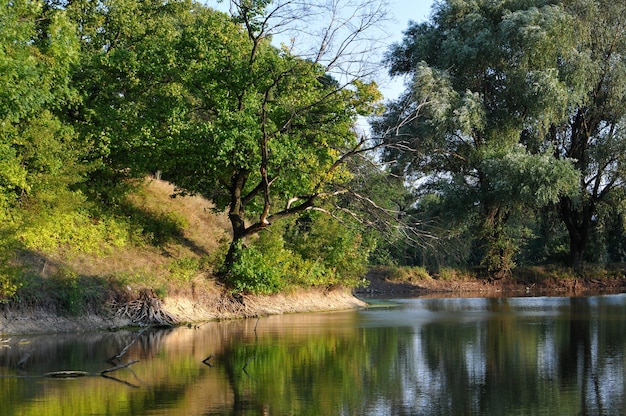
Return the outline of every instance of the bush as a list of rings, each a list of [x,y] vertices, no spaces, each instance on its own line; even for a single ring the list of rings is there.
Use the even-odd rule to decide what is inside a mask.
[[[279,291],[285,286],[284,271],[285,267],[281,267],[280,262],[276,257],[280,253],[263,250],[259,246],[245,247],[240,243],[236,248],[236,252],[235,256],[236,260],[226,274],[226,282],[230,285],[234,292],[248,292],[258,294],[271,294]]]
[[[0,303],[5,303],[10,301],[16,294],[18,290],[22,285],[21,277],[22,273],[21,269],[15,265],[13,265],[11,260],[15,255],[18,246],[17,241],[13,238],[14,232],[7,229],[0,229]]]
[[[188,282],[201,271],[204,265],[203,263],[203,259],[200,258],[187,256],[188,257],[182,257],[174,260],[169,263],[167,268],[171,279],[184,282]]]
[[[374,245],[364,241],[360,234],[347,228],[326,216],[307,214],[299,219],[273,225],[271,229],[263,232],[247,248],[240,244],[236,249],[236,260],[229,270],[224,273],[226,282],[234,292],[246,292],[264,294],[270,294],[292,287],[326,287],[337,285],[352,287],[362,284],[362,278],[366,273],[368,264],[367,259]]]
[[[287,247],[309,264],[315,264],[324,271],[322,280],[318,281],[318,285],[332,285],[339,284],[350,287],[359,285],[368,268],[370,254],[375,247],[375,241],[364,238],[362,234],[356,230],[349,228],[345,225],[324,214],[313,212],[304,215],[296,221],[288,224],[284,233]]]
[[[127,223],[111,217],[92,218],[86,211],[64,213],[58,212],[41,213],[36,217],[31,218],[21,231],[19,236],[25,248],[45,253],[54,253],[61,248],[69,252],[96,254],[108,254],[112,249],[123,247],[131,240],[131,233]]]
[[[407,265],[403,267],[394,267],[390,268],[388,274],[387,278],[392,281],[403,282],[408,282],[413,283],[432,279],[426,268],[419,266],[408,267]]]
[[[15,295],[20,287],[21,287],[21,283],[18,282],[18,277],[17,272],[7,267],[2,267],[0,270],[0,303],[6,303],[12,300]]]

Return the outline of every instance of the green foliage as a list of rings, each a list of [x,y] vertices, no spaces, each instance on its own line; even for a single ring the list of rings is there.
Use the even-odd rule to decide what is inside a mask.
[[[508,149],[487,150],[482,158],[481,169],[489,179],[489,198],[498,202],[500,206],[535,208],[558,202],[562,196],[575,196],[578,192],[578,185],[580,178],[580,173],[575,170],[571,160],[554,158],[552,149],[536,154],[529,153],[524,145],[516,145]]]
[[[86,211],[77,210],[68,212],[56,211],[38,212],[25,223],[19,234],[20,240],[25,248],[50,254],[61,250],[70,253],[87,253],[103,255],[116,248],[123,247],[129,243],[133,237],[132,230],[127,221],[109,217],[94,218]]]
[[[437,271],[436,278],[443,281],[456,281],[465,280],[469,277],[473,277],[467,272],[462,270],[446,267],[442,267]]]
[[[269,252],[268,247],[263,250],[256,247],[249,247],[245,248],[240,245],[236,246],[236,260],[228,270],[225,279],[234,292],[249,292],[257,294],[271,294],[280,291],[285,285],[285,275],[281,272],[287,270],[290,262],[287,252],[279,248]]]
[[[437,219],[437,224],[458,227],[464,222],[479,227],[469,235],[476,241],[469,248],[478,261],[492,270],[505,272],[513,266],[515,253],[521,252],[529,234],[519,224],[535,230],[539,224],[538,210],[553,206],[567,228],[573,250],[584,250],[597,204],[623,180],[622,139],[623,111],[612,105],[623,100],[623,61],[611,58],[625,43],[620,36],[611,37],[625,12],[624,5],[604,4],[612,13],[601,12],[597,2],[491,1],[460,1],[442,1],[435,6],[431,21],[413,25],[406,31],[403,43],[394,45],[387,58],[391,73],[410,76],[412,80],[403,96],[389,107],[384,117],[376,121],[375,126],[390,146],[385,151],[384,158],[395,163],[394,172],[418,180],[418,198],[434,195],[447,207],[456,207],[454,222]],[[454,228],[443,226],[435,235],[454,234]]]
[[[172,279],[184,282],[189,282],[203,269],[204,263],[202,259],[188,256],[175,259],[168,264],[168,271]]]
[[[79,277],[72,271],[68,269],[62,268],[51,278],[50,283],[53,289],[53,293],[58,297],[57,302],[66,313],[75,314],[82,312],[83,304],[82,294],[81,293],[82,289],[79,283]]]
[[[387,279],[398,282],[403,282],[418,283],[421,281],[433,279],[425,267],[417,266],[408,267],[404,267],[393,267],[388,270],[386,274]]]
[[[286,245],[294,252],[304,259],[321,265],[326,271],[324,281],[316,284],[339,284],[349,286],[356,286],[367,270],[369,256],[375,247],[375,242],[366,238],[358,230],[352,229],[323,213],[307,213],[288,225],[285,234]]]
[[[46,9],[40,1],[20,1],[0,1],[0,105],[0,220],[10,220],[10,212],[26,199],[30,201],[48,200],[72,185],[82,180],[85,169],[80,163],[80,157],[85,145],[77,143],[73,128],[61,121],[56,112],[76,99],[76,94],[70,82],[70,72],[78,57],[77,39],[74,32],[74,27],[63,11]]]
[[[238,247],[234,264],[226,273],[226,280],[235,292],[246,292],[268,294],[295,287],[326,287],[337,285],[352,287],[360,285],[367,269],[367,259],[373,247],[373,242],[365,243],[360,233],[348,229],[327,216],[312,213],[292,221],[286,221],[283,226],[274,226],[271,231],[264,232],[248,247]]]
[[[22,271],[19,267],[13,266],[9,263],[9,259],[8,257],[10,253],[7,253],[5,247],[2,247],[2,251],[0,251],[0,304],[10,302],[14,297],[23,284],[21,277]]]
[[[22,271],[15,261],[16,253],[19,247],[19,244],[15,237],[15,229],[4,221],[0,221],[0,304],[11,301],[19,288],[23,285],[21,277]]]
[[[21,285],[14,297],[14,302],[27,307],[42,307],[62,314],[77,315],[98,310],[104,306],[104,302],[110,294],[110,287],[106,287],[105,281],[101,279],[82,276],[67,266],[60,266],[48,277],[44,278],[32,272],[23,272],[20,276]]]

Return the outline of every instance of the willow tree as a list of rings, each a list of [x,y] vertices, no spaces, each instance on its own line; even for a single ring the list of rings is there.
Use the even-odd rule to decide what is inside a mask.
[[[509,225],[513,218],[527,217],[536,208],[576,193],[577,175],[569,158],[554,158],[558,148],[546,144],[545,139],[553,127],[566,120],[570,109],[580,101],[580,93],[569,85],[560,66],[575,46],[574,19],[561,7],[542,0],[521,2],[508,0],[488,1],[449,0],[437,3],[430,22],[410,25],[401,43],[393,46],[387,58],[391,74],[408,78],[407,91],[375,125],[384,142],[396,144],[386,149],[385,158],[394,162],[396,172],[418,180],[421,192],[435,195],[455,214],[456,220],[471,224],[482,263],[496,277],[505,276],[514,265],[514,257],[519,247]]]
[[[597,222],[599,210],[607,210],[602,205],[611,204],[613,210],[618,208],[626,178],[626,6],[621,2],[580,0],[567,0],[559,3],[561,10],[570,17],[575,44],[572,50],[562,48],[560,52],[562,57],[556,66],[569,91],[576,99],[566,109],[566,117],[559,122],[553,123],[545,138],[546,142],[554,147],[558,158],[570,158],[575,160],[575,167],[580,174],[579,193],[574,196],[563,196],[557,206],[558,212],[568,232],[570,241],[569,258],[570,265],[579,269],[585,259],[585,254]]]

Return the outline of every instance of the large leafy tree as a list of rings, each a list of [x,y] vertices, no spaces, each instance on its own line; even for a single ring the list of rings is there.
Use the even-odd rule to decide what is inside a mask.
[[[391,74],[407,76],[408,89],[398,101],[392,104],[384,118],[375,124],[384,141],[395,145],[387,148],[385,159],[395,162],[396,171],[418,180],[421,193],[434,194],[447,211],[454,211],[457,222],[471,223],[482,263],[496,276],[505,276],[513,266],[513,260],[518,248],[510,224],[515,216],[527,216],[537,208],[575,192],[577,177],[570,159],[552,157],[558,151],[554,145],[547,145],[544,139],[554,126],[566,119],[569,109],[580,100],[580,90],[573,90],[560,67],[563,61],[575,58],[564,54],[572,50],[574,38],[573,18],[560,7],[545,1],[478,1],[450,0],[436,4],[431,21],[413,25],[406,31],[403,42],[394,46],[388,56]]]
[[[350,178],[345,161],[364,151],[365,144],[353,128],[358,114],[371,112],[379,96],[375,84],[363,81],[354,67],[358,50],[351,46],[377,21],[377,10],[366,7],[352,15],[349,34],[344,39],[337,39],[339,19],[337,14],[322,35],[324,40],[314,54],[310,47],[303,53],[296,52],[295,42],[278,47],[271,36],[300,21],[300,17],[311,12],[310,8],[290,2],[245,1],[233,3],[233,16],[213,10],[201,4],[184,1],[173,2],[113,0],[101,1],[79,0],[68,3],[67,8],[81,28],[85,59],[75,78],[84,93],[83,108],[78,112],[77,123],[84,127],[83,134],[99,145],[93,159],[102,161],[102,171],[120,175],[160,170],[162,177],[177,185],[181,193],[197,193],[210,198],[218,209],[227,211],[232,225],[233,239],[227,263],[232,264],[244,238],[257,233],[280,219],[329,202],[332,196],[343,192],[340,186]],[[338,45],[331,57],[332,45]]]
[[[181,61],[188,70],[181,78],[181,83],[186,89],[185,101],[194,102],[180,119],[177,130],[161,148],[169,155],[160,159],[166,162],[158,168],[184,191],[200,193],[211,198],[218,208],[227,209],[233,232],[233,241],[227,263],[234,261],[241,240],[260,231],[284,217],[300,213],[328,201],[331,196],[341,192],[340,185],[350,178],[344,161],[362,150],[362,145],[353,128],[358,114],[371,110],[371,103],[379,96],[374,85],[351,79],[344,83],[329,76],[327,67],[317,60],[303,59],[286,46],[278,48],[272,44],[268,23],[267,2],[236,2],[237,10],[234,22],[215,12],[209,12],[184,31],[181,38]],[[286,6],[278,5],[272,11],[276,12]],[[198,51],[202,52],[204,59],[198,59]]]
[[[152,155],[145,151],[155,145],[154,136],[168,134],[169,116],[181,107],[181,93],[177,81],[180,72],[187,69],[178,66],[175,55],[182,28],[194,21],[193,3],[185,0],[169,2],[154,0],[145,1],[115,0],[85,0],[65,1],[49,0],[49,6],[64,9],[78,28],[81,58],[72,75],[73,84],[81,94],[80,102],[65,113],[65,117],[80,135],[83,142],[89,144],[89,153],[85,160],[91,171],[88,192],[108,203],[114,203],[121,194],[115,191],[120,184],[125,191],[128,176],[142,176],[154,166]]]
[[[576,0],[567,0],[559,3],[561,10],[569,16],[576,44],[573,51],[561,49],[559,65],[555,65],[568,87],[568,91],[576,98],[567,108],[566,117],[560,122],[552,124],[545,140],[556,149],[557,158],[574,158],[576,168],[580,173],[579,194],[575,196],[563,196],[557,206],[558,212],[568,232],[570,242],[569,263],[577,269],[583,262],[601,211],[619,208],[626,172],[626,137],[624,127],[626,111],[626,6],[621,2]],[[602,207],[607,204],[614,207]]]
[[[78,145],[73,129],[62,121],[55,113],[75,101],[76,95],[70,84],[70,71],[78,56],[77,40],[74,28],[63,12],[56,10],[48,10],[41,1],[0,1],[0,302],[10,298],[19,286],[13,279],[15,273],[9,260],[14,257],[16,248],[22,244],[18,237],[20,231],[36,216],[43,216],[50,212],[68,208],[72,202],[79,201],[81,197],[69,188],[82,180],[84,171],[78,161],[83,146]]]

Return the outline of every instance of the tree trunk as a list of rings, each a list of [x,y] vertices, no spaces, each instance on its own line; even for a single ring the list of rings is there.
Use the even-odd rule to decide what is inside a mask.
[[[229,212],[228,216],[231,224],[232,232],[232,240],[225,260],[224,271],[227,272],[236,261],[237,251],[238,246],[246,235],[245,216],[245,205],[242,199],[242,192],[247,179],[247,173],[238,173],[233,176],[230,189],[231,199],[229,206]]]
[[[486,267],[491,279],[499,280],[510,275],[513,265],[513,258],[515,253],[515,249],[505,229],[509,214],[507,209],[492,205],[483,209],[483,215],[486,216],[481,229],[484,250],[485,250],[481,264],[482,266]]]
[[[576,207],[570,197],[563,197],[560,202],[560,215],[568,231],[570,248],[569,250],[568,265],[578,272],[581,271],[584,259],[584,255],[588,244],[592,225],[592,218],[595,212],[593,204],[581,202],[581,207]]]

